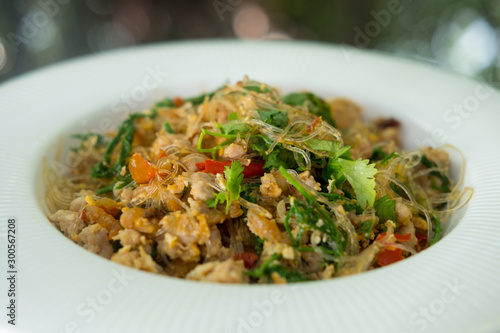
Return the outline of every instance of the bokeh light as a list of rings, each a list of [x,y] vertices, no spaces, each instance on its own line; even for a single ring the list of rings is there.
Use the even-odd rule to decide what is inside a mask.
[[[28,51],[35,53],[43,51],[49,48],[54,42],[59,29],[49,14],[44,11],[41,7],[34,6],[22,18],[17,33],[25,41],[25,45]]]
[[[254,39],[263,38],[269,33],[270,24],[268,16],[261,6],[254,4],[245,5],[245,4],[239,7],[234,15],[233,24],[234,32],[237,37],[244,39]]]
[[[498,50],[498,41],[495,30],[482,18],[477,18],[469,24],[463,30],[450,50],[450,56],[449,61],[451,66],[467,74],[473,75],[488,67],[493,64],[497,56]]]
[[[0,39],[4,40],[1,59],[0,82],[29,70],[69,58],[127,46],[189,39],[222,38],[292,40],[309,40],[355,46],[356,28],[363,31],[369,22],[378,22],[375,15],[389,9],[387,0],[358,0],[354,1],[336,0],[200,0],[196,1],[112,0],[57,1],[16,0],[9,2],[5,1],[0,7]],[[473,1],[463,0],[401,0],[402,11],[391,15],[387,22],[380,25],[380,30],[363,49],[376,49],[410,58],[414,58],[469,75],[486,79],[493,74],[500,73],[499,43],[500,29],[500,0]]]
[[[7,55],[7,54],[6,50],[1,40],[0,41],[0,74],[4,68],[4,66],[5,68],[8,60]]]

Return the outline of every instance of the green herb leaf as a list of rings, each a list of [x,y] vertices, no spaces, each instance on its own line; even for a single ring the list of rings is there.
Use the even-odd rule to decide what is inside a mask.
[[[131,175],[127,169],[127,173],[123,176],[120,175],[116,177],[112,180],[112,184],[106,187],[100,189],[96,191],[97,196],[98,195],[113,191],[116,187],[116,189],[121,189],[129,184],[133,181],[133,179]],[[119,183],[118,185],[116,184]]]
[[[387,194],[375,201],[374,206],[377,216],[379,217],[380,223],[387,222],[385,221],[390,220],[397,224],[396,205],[396,201],[391,199]]]
[[[260,257],[261,256],[263,251],[263,247],[265,240],[255,235],[254,236],[252,239],[252,243],[254,247],[255,253],[256,254]]]
[[[287,282],[300,282],[309,281],[309,278],[305,275],[301,274],[300,272],[296,271],[293,270],[280,265],[273,265],[268,268],[266,273],[270,275],[271,273],[275,272],[279,274],[279,275],[287,280]]]
[[[373,229],[374,225],[375,222],[372,220],[367,220],[369,221],[365,221],[361,222],[360,226],[357,230],[357,234],[362,235],[368,240],[369,238],[370,240],[371,233]]]
[[[249,91],[251,91],[259,93],[269,93],[275,91],[267,85],[253,80],[247,80],[243,86],[243,88]]]
[[[230,120],[232,121],[229,121],[223,125],[221,125],[222,130],[224,134],[229,134],[233,135],[238,133],[242,133],[239,135],[242,135],[247,132],[248,132],[249,128],[249,126],[245,123],[238,123],[233,121],[235,120]]]
[[[259,115],[262,121],[276,127],[281,128],[285,128],[288,124],[289,120],[288,119],[288,115],[284,112],[276,110],[271,109],[266,111],[259,109],[257,109]]]
[[[331,125],[335,127],[336,125],[331,115],[331,109],[329,105],[323,100],[315,95],[311,93],[291,93],[291,94],[284,96],[282,100],[287,104],[294,106],[306,106],[310,112],[317,116],[321,116],[323,120],[327,122]]]
[[[216,208],[218,204],[222,204],[226,202],[228,199],[227,193],[225,192],[218,192],[215,197],[211,199],[208,199],[206,203],[208,208],[209,207],[212,208]]]
[[[164,131],[171,134],[175,134],[175,133],[171,126],[169,122],[165,122],[163,125]]]
[[[233,202],[239,199],[242,188],[241,185],[244,176],[243,174],[244,168],[239,161],[233,161],[230,167],[226,166],[224,172],[226,180],[226,192],[219,192],[214,199],[207,200],[207,206],[214,208],[219,204],[226,202],[226,215],[229,211],[229,208]]]
[[[346,202],[342,205],[345,211],[354,211],[357,213],[355,214],[360,214],[364,211],[362,207],[361,209],[361,206],[357,204],[351,204]]]
[[[337,227],[333,218],[334,215],[329,212],[320,204],[316,198],[312,195],[303,187],[281,166],[279,170],[292,186],[293,186],[304,196],[305,200],[296,198],[292,198],[289,210],[285,218],[284,225],[293,246],[296,248],[300,246],[303,228],[303,223],[310,228],[318,230],[325,234],[330,240],[329,244],[335,244],[328,249],[328,253],[334,257],[339,257],[343,255],[346,242],[341,230]],[[293,215],[301,228],[296,238],[292,235],[289,222]],[[322,223],[318,223],[321,219]]]
[[[276,260],[279,260],[283,257],[279,254],[275,253],[265,261],[257,268],[252,271],[245,271],[246,274],[252,277],[257,278],[261,278],[265,276],[270,276],[274,272],[278,273],[281,276],[287,280],[287,282],[297,282],[308,281],[309,279],[308,277],[298,272],[285,267],[281,265],[275,263]]]
[[[374,177],[377,171],[374,164],[368,164],[369,160],[362,160],[361,158],[356,161],[352,161],[339,158],[337,163],[340,165],[342,173],[345,177],[352,187],[356,195],[357,202],[364,210],[367,205],[373,206],[376,194],[375,189],[375,179]]]
[[[257,195],[255,195],[255,192],[259,193],[259,184],[257,183],[244,183],[246,184],[242,184],[242,190],[240,194],[240,197],[248,201],[253,203],[257,203]]]
[[[432,171],[428,173],[428,177],[430,181],[430,185],[432,189],[440,191],[447,193],[451,191],[450,186],[450,181],[448,177],[443,173],[439,171]],[[427,168],[438,167],[438,165],[434,162],[430,160],[424,155],[422,155],[421,163]],[[440,179],[441,183],[441,186],[437,186],[436,179]]]
[[[117,134],[109,144],[103,156],[103,159],[94,166],[92,170],[92,178],[110,178],[117,174],[125,164],[125,161],[131,151],[132,142],[134,133],[134,123],[135,119],[129,118],[121,124]],[[113,165],[111,167],[111,156],[115,148],[120,142],[121,141],[122,145],[118,161]]]
[[[381,160],[380,163],[383,164],[387,163],[390,159],[395,158],[399,156],[397,153],[393,152],[392,153]]]
[[[266,273],[266,272],[268,268],[273,262],[282,258],[281,254],[274,253],[274,254],[267,259],[257,268],[256,268],[252,271],[247,270],[245,273],[250,276],[256,278],[260,278],[267,274]]]
[[[151,249],[150,255],[154,262],[155,261],[156,261],[158,256],[157,245],[157,243],[155,242],[153,242]]]
[[[153,112],[150,114],[146,114],[140,113],[130,114],[128,119],[122,122],[118,130],[117,134],[108,145],[101,161],[100,161],[92,168],[92,178],[110,178],[118,174],[125,165],[132,148],[132,142],[134,137],[135,125],[135,119],[147,117],[152,118],[156,117],[157,112]],[[120,142],[121,144],[121,150],[118,159],[113,166],[111,163],[111,156]]]
[[[432,214],[431,215],[431,220],[433,223],[433,228],[434,234],[431,240],[430,244],[432,245],[436,243],[441,237],[443,230],[439,218]]]
[[[264,154],[262,157],[266,162],[264,166],[265,170],[271,170],[269,169],[284,167],[288,169],[297,169],[298,167],[297,163],[292,152],[282,147],[282,145],[278,144],[269,155]]]
[[[79,134],[74,134],[70,137],[75,138],[81,140],[80,146],[75,148],[71,148],[72,151],[76,151],[84,148],[84,142],[85,142],[92,137],[97,137],[97,139],[94,145],[94,147],[98,147],[99,146],[104,145],[104,139],[103,135],[94,133],[92,132],[87,132],[89,133]]]
[[[340,147],[340,142],[334,141],[319,140],[315,139],[312,139],[306,142],[306,144],[315,150],[324,151],[329,152],[333,154],[335,158],[344,157],[342,158],[350,159],[351,157],[350,150],[351,146]]]
[[[372,155],[370,159],[373,161],[378,161],[383,159],[387,157],[387,154],[379,147],[377,147],[373,149]]]
[[[260,156],[264,159],[265,163],[264,167],[267,171],[274,168],[278,169],[281,165],[282,166],[287,169],[298,169],[297,163],[292,152],[286,149],[279,143],[275,146],[272,152],[268,155],[264,154],[269,148],[272,143],[273,142],[263,135],[256,135],[251,138],[250,144],[251,148],[258,152]]]
[[[240,199],[241,185],[244,176],[243,174],[244,168],[239,161],[233,161],[230,168],[226,166],[224,172],[226,180],[226,190],[229,196],[228,206],[234,201]]]

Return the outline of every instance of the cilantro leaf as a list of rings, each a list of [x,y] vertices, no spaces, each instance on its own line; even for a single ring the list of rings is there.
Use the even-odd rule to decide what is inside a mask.
[[[227,201],[227,193],[225,192],[218,192],[220,193],[216,194],[215,198],[209,199],[208,199],[206,203],[208,208],[216,208],[218,204],[222,204]]]
[[[384,221],[390,220],[395,223],[397,222],[396,207],[395,209],[396,204],[395,200],[390,199],[389,195],[385,195],[375,201],[374,206],[376,213],[379,218],[381,223],[386,222]]]
[[[252,149],[258,152],[261,157],[266,161],[264,168],[267,170],[274,168],[278,169],[281,165],[282,166],[287,169],[298,169],[298,166],[292,151],[283,148],[282,144],[278,143],[269,155],[264,154],[269,148],[272,143],[270,139],[262,135],[257,135],[252,137],[250,145]]]
[[[249,128],[247,124],[239,122],[241,123],[236,122],[238,119],[237,112],[233,112],[228,115],[228,122],[227,122],[222,125],[221,126],[218,122],[217,124],[223,134],[236,134],[240,132],[247,132]]]
[[[226,180],[226,191],[228,194],[228,206],[226,210],[227,211],[232,201],[238,200],[240,197],[240,193],[242,189],[241,184],[244,176],[243,174],[244,168],[239,161],[233,161],[230,168],[226,166],[224,172]]]
[[[364,210],[367,205],[373,206],[376,194],[374,187],[375,187],[375,182],[374,175],[378,172],[374,164],[368,164],[369,160],[362,160],[361,158],[355,161],[352,161],[339,158],[338,163],[341,168],[341,172],[345,177],[352,187],[356,195],[357,202]]]
[[[274,168],[278,168],[282,166],[288,169],[297,169],[298,166],[294,157],[293,152],[282,147],[282,145],[278,144],[269,155],[263,155],[263,157],[266,162],[264,168],[268,170]]]
[[[327,182],[331,179],[335,180],[334,184],[339,188],[344,183],[346,179],[342,172],[342,169],[338,162],[338,158],[329,158],[326,166],[323,170],[322,175],[323,181]]]
[[[329,141],[323,140],[311,139],[305,143],[313,149],[317,150],[329,152],[333,154],[336,158],[341,157],[345,158],[350,159],[351,155],[350,154],[350,146],[340,147],[340,143],[337,141]]]
[[[235,123],[234,121],[230,121],[221,126],[224,132],[224,134],[236,134],[240,132],[247,132],[249,128],[247,124],[243,123]]]
[[[321,116],[323,120],[327,122],[331,125],[335,127],[336,125],[331,115],[331,109],[329,105],[323,100],[315,95],[311,93],[291,93],[291,94],[284,96],[282,100],[287,104],[294,106],[302,106],[304,105],[308,107],[309,111],[313,114],[317,116]]]
[[[257,109],[258,113],[260,117],[264,122],[279,128],[285,128],[288,124],[289,120],[288,119],[288,115],[284,112],[276,110],[271,109],[266,111],[259,109]]]
[[[219,192],[214,198],[207,201],[207,206],[213,208],[217,207],[217,205],[226,202],[226,214],[228,214],[232,202],[238,200],[242,189],[241,184],[244,176],[243,174],[244,168],[239,161],[233,161],[230,167],[226,166],[224,172],[226,180],[226,192]]]

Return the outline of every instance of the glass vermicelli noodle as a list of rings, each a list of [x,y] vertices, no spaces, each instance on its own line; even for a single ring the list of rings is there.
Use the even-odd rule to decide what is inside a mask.
[[[50,221],[68,238],[92,252],[119,264],[153,273],[199,281],[227,283],[284,283],[330,279],[394,264],[427,249],[441,238],[444,224],[450,219],[450,214],[463,207],[474,194],[471,188],[462,188],[465,166],[463,158],[458,183],[450,177],[450,157],[447,151],[460,152],[451,146],[441,148],[423,147],[415,151],[403,151],[399,135],[403,126],[394,118],[379,118],[363,122],[361,109],[355,102],[345,99],[323,99],[310,92],[297,92],[282,96],[276,88],[245,78],[233,85],[226,85],[210,93],[190,98],[168,98],[141,112],[129,114],[116,130],[108,133],[83,133],[72,136],[78,140],[70,154],[81,163],[63,172],[44,167]]]

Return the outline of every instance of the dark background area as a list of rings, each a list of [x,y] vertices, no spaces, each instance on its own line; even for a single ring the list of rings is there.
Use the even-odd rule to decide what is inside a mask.
[[[458,1],[444,0],[259,0],[158,1],[154,0],[135,1],[131,0],[82,0],[78,1],[62,0],[0,0],[0,82],[40,67],[75,57],[128,46],[179,40],[217,38],[309,40],[348,45],[364,49],[375,49],[405,57],[414,58],[467,75],[484,79],[493,84],[498,83],[499,50],[500,0],[464,0]]]

